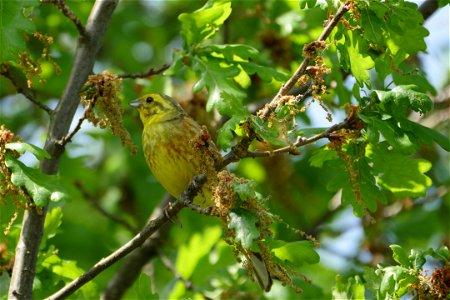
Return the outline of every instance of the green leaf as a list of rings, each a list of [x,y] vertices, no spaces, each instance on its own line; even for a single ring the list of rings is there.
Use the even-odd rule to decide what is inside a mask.
[[[319,168],[322,168],[324,163],[331,160],[335,160],[339,159],[339,157],[336,151],[331,150],[327,147],[323,147],[314,151],[309,161],[310,161],[311,166]]]
[[[307,9],[314,8],[316,5],[317,0],[299,0],[299,5],[301,9]]]
[[[11,155],[7,153],[5,156],[6,158],[6,166],[12,171],[11,180],[14,185],[19,186],[24,186],[33,199],[34,203],[39,207],[44,207],[48,201],[59,201],[67,197],[63,187],[59,182],[56,176],[46,175],[39,170],[28,167]]]
[[[213,44],[211,45],[206,45],[197,51],[197,56],[223,57],[224,63],[237,66],[241,66],[244,71],[249,75],[257,73],[263,81],[269,82],[273,79],[280,81],[288,80],[288,75],[273,68],[260,65],[251,61],[258,58],[260,55],[258,50],[248,45],[232,44],[221,45]]]
[[[361,13],[361,17],[360,19],[362,28],[364,29],[363,32],[365,39],[370,41],[375,42],[378,47],[383,47],[385,44],[385,34],[389,29],[386,25],[384,18],[389,9],[386,4],[379,1],[369,1],[358,3],[364,7],[360,9]]]
[[[55,207],[47,213],[44,225],[44,234],[46,238],[46,239],[50,239],[54,237],[56,234],[62,222],[63,213],[61,207]]]
[[[190,239],[188,244],[184,244],[179,248],[178,255],[176,263],[176,269],[179,274],[185,279],[189,279],[194,272],[199,262],[202,258],[210,253],[211,249],[219,240],[221,236],[222,231],[218,225],[213,227],[208,227],[201,233],[196,233],[192,235]]]
[[[425,73],[417,68],[412,66],[407,62],[402,62],[398,67],[399,71],[393,73],[393,77],[394,83],[398,86],[404,85],[408,86],[414,86],[414,90],[421,92],[426,93],[433,95],[436,95],[436,90],[433,86],[428,80]],[[389,64],[389,73],[392,73],[390,70],[391,66]]]
[[[432,183],[431,179],[424,173],[431,169],[431,163],[423,159],[415,159],[394,150],[390,150],[387,143],[383,142],[377,145],[369,144],[366,150],[366,155],[373,163],[373,167],[375,174],[378,174],[377,179],[377,183],[384,188],[391,191],[396,197],[417,197],[425,195],[426,190]]]
[[[204,88],[208,89],[208,95],[207,110],[210,111],[221,99],[221,95],[223,91],[237,99],[242,99],[246,95],[233,79],[236,76],[242,71],[237,66],[225,66],[221,65],[222,59],[211,57],[200,57],[194,56],[192,60],[193,65],[193,69],[200,77],[196,84],[195,84],[192,91],[197,92]]]
[[[24,7],[31,7],[39,5],[39,0],[16,0],[14,1],[0,0],[0,43],[1,47],[0,56],[0,63],[7,61],[14,61],[18,59],[18,53],[26,50],[26,44],[24,38],[23,33],[31,33],[36,30],[35,25],[31,22],[29,18],[25,17],[23,11]]]
[[[393,257],[395,261],[404,267],[410,267],[410,262],[406,253],[406,252],[401,246],[397,245],[393,244],[395,245],[390,245],[390,247],[393,252]]]
[[[247,199],[251,199],[256,197],[256,191],[255,193],[256,186],[256,182],[252,181],[247,181],[245,182],[234,182],[232,186],[233,189],[238,195],[241,200],[246,201]]]
[[[14,143],[9,143],[5,145],[5,148],[19,152],[21,154],[23,154],[28,151],[29,152],[33,154],[38,160],[42,160],[44,158],[50,159],[50,155],[44,150],[34,145],[22,142],[16,142]]]
[[[424,38],[428,35],[428,31],[423,27],[423,18],[418,9],[416,4],[407,2],[360,1],[358,4],[361,14],[360,18],[362,31],[365,38],[377,50],[387,48],[389,55],[393,56],[398,59],[397,64],[403,61],[410,55],[426,49]]]
[[[226,149],[230,148],[233,137],[234,137],[233,132],[235,132],[241,123],[247,117],[237,116],[233,116],[226,122],[225,122],[222,126],[218,131],[217,145],[223,150],[225,151]]]
[[[251,122],[252,126],[254,129],[256,134],[264,140],[274,145],[278,145],[279,146],[284,144],[285,143],[278,138],[280,134],[276,128],[272,127],[269,126],[268,122],[263,122],[260,118],[255,116],[251,116]]]
[[[368,81],[370,77],[367,71],[368,70],[374,67],[375,64],[371,57],[367,53],[367,46],[365,40],[360,37],[356,31],[348,31],[345,35],[346,39],[345,40],[346,51],[347,51],[350,64],[350,69],[352,74],[355,78],[361,87],[365,83],[369,85]]]
[[[259,51],[253,47],[247,45],[235,44],[217,45],[219,44],[212,44],[210,45],[206,45],[201,48],[202,52],[211,53],[215,53],[223,56],[227,62],[240,62],[247,61],[252,58],[257,58],[259,54]]]
[[[265,82],[269,82],[274,79],[274,80],[282,82],[282,81],[286,81],[289,77],[286,73],[281,72],[275,69],[270,67],[264,66],[251,62],[243,62],[239,64],[243,67],[243,68],[249,75],[256,74]]]
[[[395,118],[387,118],[383,120],[379,115],[366,116],[362,114],[358,114],[361,118],[367,125],[368,137],[370,141],[374,144],[378,143],[380,139],[378,132],[380,132],[386,141],[395,149],[400,151],[405,154],[411,154],[417,151],[419,145],[413,142],[402,128],[398,127],[399,123]]]
[[[381,276],[372,268],[365,266],[364,267],[363,279],[364,278],[366,285],[365,283],[366,288],[371,290],[375,292],[376,290],[377,292],[379,288],[381,283]]]
[[[433,252],[436,254],[432,255],[432,256],[443,261],[447,263],[450,261],[450,252],[447,246],[442,246]]]
[[[442,134],[430,128],[424,126],[418,123],[413,122],[407,119],[401,119],[400,124],[401,128],[408,131],[408,132],[416,137],[421,141],[427,145],[431,145],[433,141],[436,143],[446,151],[450,151],[450,139]]]
[[[365,290],[364,286],[359,276],[352,277],[348,279],[347,283],[343,282],[340,275],[336,275],[336,284],[332,288],[332,299],[358,299],[364,300],[365,296],[364,294]]]
[[[248,116],[249,114],[247,107],[243,105],[241,99],[237,98],[232,95],[231,95],[226,92],[222,92],[221,95],[220,100],[216,102],[216,108],[219,112],[222,115],[226,115],[231,117],[235,116],[239,116],[244,117]]]
[[[300,266],[306,263],[309,264],[315,264],[320,261],[320,257],[315,250],[312,241],[306,241],[286,242],[278,240],[279,241],[268,241],[264,242],[271,248],[271,251],[276,257],[285,262],[289,262],[291,264],[295,266]]]
[[[380,291],[382,295],[394,295],[396,291],[396,284],[400,279],[402,277],[406,275],[408,275],[409,270],[403,267],[397,266],[389,266],[391,267],[386,267],[381,270],[382,278],[380,286]],[[382,298],[384,299],[386,297],[385,296]]]
[[[417,4],[405,1],[400,3],[391,3],[389,13],[386,19],[385,18],[386,26],[389,30],[386,42],[391,52],[395,55],[400,51],[410,54],[415,54],[419,51],[426,51],[426,44],[424,39],[429,33],[427,29],[423,27],[423,18],[418,9]]]
[[[426,262],[425,254],[424,251],[416,249],[411,249],[411,253],[408,258],[412,263],[412,268],[416,270],[420,270]]]
[[[181,36],[182,36],[187,46],[190,47],[203,42],[215,34],[217,30],[229,16],[231,13],[231,1],[227,0],[210,0],[201,8],[191,13],[181,13],[178,18],[182,24]]]
[[[50,254],[42,261],[41,266],[42,268],[50,270],[53,273],[59,276],[63,281],[67,283],[79,277],[84,273],[83,269],[82,269],[77,266],[77,262],[68,260],[64,260],[59,257],[55,254]],[[93,282],[89,282],[81,288],[81,292],[86,299],[89,299],[93,297],[98,294],[96,290],[96,286]],[[53,250],[53,253],[57,251]]]
[[[230,219],[228,226],[230,229],[234,229],[237,241],[241,243],[243,247],[247,249],[251,249],[254,240],[258,239],[260,234],[258,229],[255,224],[259,219],[253,214],[245,210],[240,210],[238,211],[234,211],[229,213]]]
[[[408,115],[408,109],[412,109],[417,112],[422,113],[426,113],[432,109],[432,101],[429,96],[423,93],[415,91],[415,86],[411,85],[397,86],[390,91],[386,91],[374,90],[371,95],[372,97],[376,97],[381,103],[383,110],[395,117],[404,117]]]

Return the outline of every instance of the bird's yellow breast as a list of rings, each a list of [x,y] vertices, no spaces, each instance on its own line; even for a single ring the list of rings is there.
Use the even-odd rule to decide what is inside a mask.
[[[146,160],[154,176],[169,193],[177,199],[184,190],[195,175],[199,175],[201,167],[198,151],[193,145],[195,140],[198,139],[201,129],[199,125],[187,116],[182,116],[176,119],[158,123],[146,124],[143,131],[143,145]],[[204,196],[200,195],[194,199],[194,203],[201,204],[205,202]]]

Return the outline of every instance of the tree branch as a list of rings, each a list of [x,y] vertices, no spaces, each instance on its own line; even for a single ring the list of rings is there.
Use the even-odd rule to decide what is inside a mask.
[[[58,7],[59,10],[69,19],[74,23],[80,35],[87,37],[89,35],[88,34],[85,27],[83,26],[81,22],[66,3],[65,2],[64,0],[42,0],[43,3],[51,3]]]
[[[50,154],[51,158],[42,160],[40,167],[45,174],[56,174],[59,167],[59,161],[64,150],[58,141],[67,134],[79,102],[79,92],[88,76],[92,71],[96,55],[100,46],[109,21],[119,0],[100,0],[95,2],[87,23],[86,32],[89,37],[83,36],[79,37],[74,64],[62,97],[53,113],[44,149]],[[15,261],[9,288],[8,299],[31,299],[33,282],[36,270],[36,263],[42,237],[47,205],[41,212],[35,209],[25,210],[22,225],[22,229],[17,246],[15,256]]]
[[[438,8],[438,1],[436,0],[426,0],[426,1],[420,5],[419,10],[425,20],[427,20]]]
[[[269,116],[278,106],[279,100],[282,96],[286,96],[292,89],[299,80],[306,72],[307,67],[310,62],[310,57],[305,55],[305,58],[292,76],[286,83],[282,85],[279,91],[275,97],[260,110],[256,113],[264,123]],[[240,159],[248,156],[248,148],[251,143],[256,137],[254,130],[250,127],[248,130],[247,135],[237,144],[233,147],[230,152],[225,155],[222,162],[217,168],[222,168],[232,162],[238,161]],[[342,3],[335,15],[327,24],[317,41],[311,43],[305,46],[306,47],[315,43],[320,43],[325,41],[344,15],[350,8],[350,1],[346,1],[348,2]],[[305,92],[301,97],[305,97],[308,93],[308,88],[305,87]],[[293,146],[287,146],[290,148]]]
[[[124,261],[106,287],[101,296],[101,299],[105,300],[118,299],[122,299],[123,295],[131,286],[139,275],[141,270],[146,263],[158,254],[159,249],[164,245],[167,235],[172,223],[167,223],[160,228],[138,248],[133,251]],[[176,200],[167,193],[166,193],[158,207],[155,208],[150,217],[147,224],[155,218],[163,214],[165,208],[172,202]]]
[[[180,210],[189,205],[200,190],[202,186],[206,181],[206,176],[201,175],[195,177],[190,183],[187,188],[173,204],[166,207],[163,213],[156,218],[150,221],[137,235],[124,245],[107,257],[102,259],[89,270],[57,292],[45,299],[50,300],[62,299],[72,294],[103,271],[141,245],[153,234],[164,225],[177,215]]]
[[[261,111],[259,115],[263,121],[267,118],[272,111],[277,107],[278,101],[281,97],[287,95],[289,92],[299,80],[301,76],[305,74],[307,68],[310,62],[311,57],[306,56],[291,78],[284,84],[281,87],[278,93],[266,107]],[[350,6],[351,5],[347,2],[344,3],[343,2],[334,16],[327,24],[322,33],[319,37],[316,42],[323,42],[326,40],[345,13],[349,10]]]
[[[17,92],[22,94],[30,101],[51,116],[53,112],[53,110],[41,102],[36,99],[34,95],[34,91],[26,86],[26,84],[22,83],[13,72],[11,72],[9,64],[3,63],[0,68],[1,70],[0,74],[4,76],[10,80],[12,84],[16,87]]]
[[[170,66],[169,64],[165,64],[159,68],[149,68],[147,71],[138,73],[127,73],[119,74],[118,77],[121,78],[133,78],[131,79],[140,78],[145,78],[150,76],[159,74],[163,72],[169,68]]]
[[[111,213],[106,210],[96,201],[96,197],[93,196],[88,193],[81,184],[80,182],[75,182],[75,184],[74,184],[79,190],[85,199],[89,201],[94,208],[101,214],[107,218],[121,225],[132,233],[135,234],[138,232],[138,228],[132,225],[124,219]]]
[[[334,125],[329,128],[325,131],[315,135],[308,138],[298,136],[296,142],[290,145],[271,151],[247,151],[247,156],[245,157],[250,157],[254,158],[259,157],[266,157],[284,153],[297,154],[298,148],[299,147],[312,143],[320,139],[325,138],[329,138],[333,133],[342,129],[352,129],[355,123],[358,119],[356,115],[354,110],[352,110],[348,117],[342,122]]]

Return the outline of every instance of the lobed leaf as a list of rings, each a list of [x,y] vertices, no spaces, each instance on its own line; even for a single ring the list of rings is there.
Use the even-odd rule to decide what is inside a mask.
[[[44,174],[40,170],[28,167],[10,154],[5,154],[6,160],[6,166],[12,171],[11,180],[14,185],[19,186],[23,186],[28,191],[34,202],[39,207],[44,207],[48,201],[61,201],[67,197],[66,193],[56,176],[52,176]]]
[[[426,113],[432,109],[432,101],[429,96],[424,93],[413,90],[417,87],[411,85],[404,85],[398,86],[389,91],[374,90],[370,96],[375,97],[381,102],[382,109],[393,116],[398,118],[407,116],[409,112],[407,111],[410,109],[420,113]]]
[[[248,181],[244,182],[234,182],[232,186],[233,189],[238,195],[241,200],[245,201],[248,199],[255,198],[256,196],[255,187],[256,189],[256,182],[252,181]]]
[[[231,141],[233,140],[234,136],[234,132],[236,132],[239,127],[239,126],[246,118],[247,117],[237,116],[232,116],[228,121],[224,123],[220,129],[218,131],[217,145],[223,150],[225,151],[227,149],[231,147]]]
[[[14,143],[9,143],[5,145],[5,148],[19,152],[21,154],[25,154],[27,151],[31,153],[39,160],[41,160],[45,158],[49,159],[51,157],[50,156],[45,150],[38,147],[34,145],[22,142],[16,142]]]
[[[402,266],[405,267],[410,267],[410,261],[406,253],[406,252],[401,246],[393,244],[394,245],[390,245],[390,247],[393,252],[393,256],[394,260]]]
[[[357,32],[353,31],[345,32],[344,46],[339,47],[341,53],[344,52],[344,58],[347,58],[346,62],[350,65],[350,70],[352,74],[355,78],[360,86],[363,86],[364,83],[369,85],[369,81],[370,76],[367,70],[372,69],[375,65],[373,59],[368,55],[366,42]]]
[[[241,243],[243,247],[247,249],[251,249],[254,240],[258,238],[260,234],[258,229],[255,224],[259,219],[253,214],[245,210],[240,210],[238,211],[233,211],[229,213],[230,219],[228,226],[230,229],[234,229],[237,241]]]
[[[234,96],[226,92],[222,92],[221,94],[220,101],[216,101],[216,108],[219,112],[222,115],[231,116],[229,117],[238,116],[245,117],[249,115],[249,113],[247,107],[243,105],[241,99]]]
[[[237,99],[241,99],[246,95],[233,79],[236,76],[240,73],[240,69],[235,66],[225,66],[221,65],[221,59],[213,57],[195,57],[193,59],[193,69],[200,77],[196,84],[195,84],[192,91],[197,92],[204,88],[208,89],[208,95],[207,110],[210,111],[221,99],[221,93],[224,91]]]
[[[231,1],[227,0],[210,0],[201,8],[191,13],[181,13],[178,18],[182,24],[181,36],[182,36],[188,48],[197,44],[201,43],[214,35],[219,27],[228,18],[231,13]]]
[[[256,134],[264,140],[274,145],[282,145],[285,143],[279,139],[280,134],[276,128],[269,126],[268,122],[263,122],[259,117],[251,116],[251,124]]]
[[[423,159],[415,159],[394,150],[390,150],[386,142],[383,142],[376,145],[371,144],[367,146],[366,155],[373,163],[374,172],[377,177],[377,183],[384,188],[391,191],[396,197],[417,197],[425,195],[426,190],[432,183],[431,179],[424,174],[431,168],[431,163]]]

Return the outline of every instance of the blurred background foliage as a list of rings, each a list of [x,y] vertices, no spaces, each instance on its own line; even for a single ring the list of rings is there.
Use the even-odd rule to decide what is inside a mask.
[[[240,176],[256,180],[258,193],[269,197],[268,206],[289,225],[315,237],[320,241],[321,263],[302,267],[299,271],[312,282],[306,284],[301,275],[294,280],[305,290],[299,295],[277,284],[265,297],[273,299],[289,298],[306,299],[329,298],[338,273],[343,277],[362,274],[364,266],[374,267],[380,263],[393,264],[391,244],[400,244],[404,249],[437,247],[449,244],[449,154],[436,146],[423,146],[416,155],[434,163],[427,175],[434,180],[425,197],[417,199],[404,198],[397,200],[390,196],[388,205],[379,207],[371,216],[374,222],[367,217],[356,218],[351,207],[341,205],[339,195],[326,188],[336,174],[325,169],[310,166],[310,158],[323,143],[318,143],[302,148],[299,156],[280,156],[258,159],[245,159],[230,166],[230,170]],[[74,261],[84,271],[134,236],[130,229],[99,212],[99,207],[137,229],[143,226],[165,192],[149,171],[141,150],[133,157],[109,131],[97,129],[84,122],[82,129],[68,146],[61,162],[59,175],[67,185],[71,197],[64,203],[51,203],[55,207],[62,207],[60,224],[51,240],[61,260]],[[112,18],[94,69],[97,74],[105,70],[117,73],[139,72],[171,63],[175,51],[181,47],[179,14],[199,9],[205,1],[174,1],[121,1]],[[259,1],[236,1],[232,3],[233,12],[215,38],[221,43],[240,43],[250,45],[260,51],[260,61],[291,75],[301,60],[303,45],[318,37],[330,12],[320,9],[300,10],[298,1],[279,0]],[[193,259],[194,253],[199,253],[198,262],[189,279],[195,287],[201,289],[211,284],[224,289],[223,298],[259,298],[261,294],[257,285],[249,281],[241,268],[237,267],[230,248],[220,240],[220,225],[217,221],[185,209],[174,223],[161,253],[175,265]],[[53,108],[59,98],[70,73],[78,36],[75,26],[51,4],[41,4],[32,10],[31,17],[40,33],[53,37],[54,42],[49,47],[50,55],[60,69],[61,73],[48,61],[41,63],[43,84],[35,77],[33,85],[39,100]],[[164,92],[181,101],[190,114],[214,130],[222,120],[213,113],[205,113],[206,97],[202,94],[192,95],[191,89],[197,78],[189,69],[170,77],[159,75],[145,79],[123,79],[124,126],[130,131],[134,144],[141,145],[141,126],[136,112],[126,103],[149,91]],[[424,22],[430,33],[426,51],[445,57],[439,69],[433,68],[433,58],[422,54],[416,57],[416,67],[439,76],[427,77],[436,95],[447,95],[444,101],[435,104],[437,109],[421,119],[426,121],[441,116],[440,122],[429,123],[448,137],[449,47],[435,41],[448,40],[448,6]],[[0,122],[28,142],[43,147],[49,119],[45,113],[19,94],[8,79],[0,76]],[[126,295],[125,299],[147,299],[151,297],[192,297],[196,292],[183,292],[183,286],[159,257],[148,264]],[[336,53],[329,51],[324,58],[332,71],[326,83],[333,88],[324,98],[336,122],[345,118],[342,104],[350,102],[353,79],[339,69]],[[256,105],[274,96],[279,87],[280,82],[264,83],[255,75],[247,92],[246,104]],[[303,126],[321,127],[330,126],[325,113],[318,104],[313,104],[297,121]],[[4,260],[12,255],[21,220],[21,212],[8,236],[0,235],[1,254]],[[96,285],[83,296],[99,295],[121,263],[107,270],[93,281]],[[65,1],[84,24],[94,3],[93,1]],[[2,231],[11,219],[16,208],[9,201],[0,201]],[[45,283],[43,277],[39,277],[42,283],[36,291],[36,298],[41,298],[62,285],[61,281]],[[31,57],[39,58],[44,45],[31,36],[26,43]],[[299,238],[282,224],[273,229],[285,241]],[[30,167],[38,162],[29,154],[21,158]],[[5,287],[7,274],[3,273],[0,279],[0,287]],[[75,121],[84,112],[80,106]],[[201,243],[194,243],[195,237],[201,237]],[[440,31],[437,27],[447,27],[447,32]],[[375,86],[377,74],[371,74]]]

